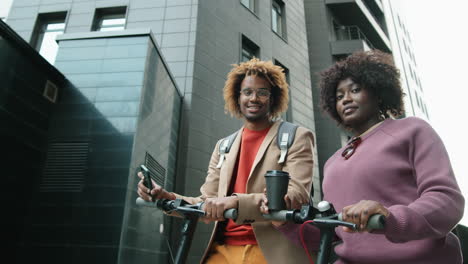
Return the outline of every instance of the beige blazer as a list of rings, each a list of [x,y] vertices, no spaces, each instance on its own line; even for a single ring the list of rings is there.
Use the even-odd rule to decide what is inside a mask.
[[[313,166],[313,154],[314,138],[312,132],[302,127],[298,127],[294,142],[288,151],[284,164],[277,164],[280,156],[280,151],[276,143],[277,132],[280,121],[273,124],[260,147],[253,164],[248,180],[245,194],[236,194],[239,198],[238,217],[235,223],[240,224],[251,223],[258,243],[268,263],[274,264],[295,263],[308,263],[307,257],[303,249],[289,242],[284,235],[274,228],[269,221],[264,220],[259,210],[262,194],[265,187],[264,175],[269,170],[281,170],[288,171],[291,177],[289,184],[288,195],[291,199],[304,203],[309,201],[312,180]],[[217,143],[210,160],[207,177],[200,189],[202,196],[194,197],[177,196],[191,203],[196,203],[204,200],[209,197],[223,197],[227,195],[234,168],[240,147],[242,132],[238,134],[221,168],[216,168],[220,157],[219,152],[219,145],[221,140]],[[206,259],[214,239],[218,224],[216,223],[209,243],[202,258],[201,263]]]

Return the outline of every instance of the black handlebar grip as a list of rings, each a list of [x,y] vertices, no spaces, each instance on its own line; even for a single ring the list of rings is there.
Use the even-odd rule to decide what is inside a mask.
[[[375,214],[370,217],[367,224],[367,228],[373,230],[385,229],[385,216],[380,214]]]
[[[223,216],[225,219],[229,219],[236,220],[238,216],[238,213],[237,208],[231,208],[226,210],[225,209]],[[202,202],[198,204],[198,208],[201,210],[203,210],[203,208],[204,202]]]
[[[371,230],[375,230],[384,229],[385,227],[385,216],[380,214],[375,214],[371,216],[368,218],[367,229]],[[338,218],[341,222],[342,220],[342,216],[341,212],[338,216]]]
[[[230,208],[232,209],[228,209],[224,211],[224,218],[229,219],[231,219],[236,220],[238,216],[238,212],[236,208]]]
[[[277,221],[285,221],[289,220],[287,218],[288,211],[286,210],[282,210],[278,211],[270,211],[269,214],[263,214],[263,217],[268,220]]]
[[[164,199],[160,200],[156,200],[155,202],[149,202],[144,200],[140,197],[137,197],[136,202],[137,206],[144,206],[157,208],[161,209],[165,211],[174,210],[178,208],[182,209],[185,208],[185,210],[200,211],[201,211],[202,206],[202,202],[198,205],[198,209],[187,207],[174,207],[173,200],[168,200]],[[238,215],[238,211],[236,208],[233,208],[225,210],[224,214],[224,218],[229,219],[233,219],[233,220],[237,219]]]

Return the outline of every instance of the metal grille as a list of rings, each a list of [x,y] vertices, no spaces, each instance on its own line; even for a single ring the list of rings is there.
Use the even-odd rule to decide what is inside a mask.
[[[145,166],[147,167],[150,172],[151,178],[159,185],[164,187],[166,172],[165,168],[156,161],[150,154],[146,153],[145,160]]]
[[[40,192],[78,192],[82,190],[84,182],[84,176],[87,169],[87,165],[89,149],[89,142],[71,141],[60,141],[51,143],[48,150],[43,177],[40,186]]]

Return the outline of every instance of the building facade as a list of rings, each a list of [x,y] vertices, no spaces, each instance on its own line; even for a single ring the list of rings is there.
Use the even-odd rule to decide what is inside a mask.
[[[158,47],[183,99],[181,103],[177,150],[171,152],[171,158],[177,159],[177,171],[166,170],[164,186],[168,189],[189,195],[197,195],[206,175],[208,161],[217,140],[240,128],[241,122],[225,114],[222,92],[226,76],[232,65],[255,56],[264,60],[271,60],[285,69],[291,88],[291,99],[290,108],[284,118],[314,130],[314,123],[304,6],[301,1],[255,1],[139,0],[87,1],[57,0],[37,1],[14,0],[7,19],[8,25],[61,72],[94,107],[118,131],[134,135],[127,142],[132,151],[127,151],[126,162],[104,154],[89,159],[96,165],[114,163],[125,164],[127,168],[125,190],[120,190],[119,201],[125,201],[113,223],[121,221],[122,225],[115,225],[115,230],[121,229],[120,237],[113,233],[113,241],[100,241],[88,236],[89,244],[84,246],[78,241],[57,240],[52,247],[50,241],[44,240],[42,245],[61,252],[64,246],[84,253],[83,247],[96,250],[104,245],[108,250],[107,261],[125,263],[132,261],[167,261],[168,251],[154,236],[176,243],[170,239],[171,229],[163,217],[140,208],[136,214],[146,214],[146,220],[131,216],[135,209],[129,204],[135,196],[136,181],[134,174],[136,167],[135,162],[143,162],[145,154],[143,145],[149,142],[138,138],[139,132],[144,136],[158,138],[156,128],[167,120],[154,119],[143,126],[140,116],[145,114],[143,105],[151,101],[155,107],[163,107],[164,103],[156,96],[146,93],[142,87],[147,85],[150,62],[143,59],[151,57],[148,45],[153,42]],[[194,262],[201,257],[211,231],[211,225],[199,225],[195,239],[201,242],[193,244],[188,262]],[[151,225],[153,230],[147,239],[137,239],[142,228]],[[152,156],[159,164],[168,165],[155,152]],[[81,226],[70,233],[88,233],[86,227]],[[105,177],[113,172],[94,173],[92,178]],[[171,149],[154,143],[154,147],[166,151]],[[70,137],[77,131],[76,127],[70,126]],[[85,188],[95,194],[103,190]],[[158,87],[159,80],[148,85]],[[99,237],[104,233],[96,232],[94,236]],[[173,228],[175,238],[179,229]],[[134,112],[138,112],[137,118],[131,117]],[[318,165],[314,179],[318,179]],[[113,104],[114,100],[126,103]],[[142,244],[152,238],[152,243]],[[175,102],[168,110],[176,107]]]
[[[319,106],[318,73],[335,62],[358,50],[379,49],[386,52],[391,52],[391,48],[383,6],[380,0],[304,0],[305,8],[308,38],[308,50],[310,62],[311,87],[313,96],[314,113],[316,132],[320,175],[323,175],[322,169],[328,158],[332,155],[348,141],[349,136],[339,128],[335,122],[320,111]]]
[[[146,164],[159,184],[173,188],[182,99],[181,94],[161,55],[152,33],[148,30],[130,30],[116,34],[112,32],[97,32],[62,35],[57,39],[61,45],[55,61],[61,72],[51,65],[7,25],[1,22],[1,68],[2,84],[0,111],[4,125],[0,130],[4,148],[9,156],[1,161],[9,176],[5,186],[10,186],[2,201],[7,205],[8,253],[15,263],[39,262],[44,263],[84,263],[88,262],[117,263],[152,263],[156,260],[169,263],[169,254],[166,237],[161,235],[164,229],[170,230],[171,223],[161,212],[137,207],[135,201],[136,171],[140,164]],[[19,199],[14,186],[21,186],[23,194]]]
[[[405,22],[405,16],[404,9],[400,7],[400,1],[392,1],[388,0],[384,2],[386,18],[389,30],[389,34],[392,45],[395,63],[400,70],[402,85],[402,87],[406,95],[404,98],[406,113],[409,116],[417,116],[424,119],[429,120],[430,116],[428,111],[424,94],[424,88],[418,73],[418,66],[415,51],[412,46],[411,34]]]

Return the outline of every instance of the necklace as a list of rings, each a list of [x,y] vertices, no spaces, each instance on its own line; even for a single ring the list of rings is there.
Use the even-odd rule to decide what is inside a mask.
[[[380,121],[372,126],[360,135],[352,137],[348,143],[341,155],[345,160],[349,159],[354,153],[358,146],[362,141],[362,137],[367,134],[374,129],[380,125],[383,121]]]

